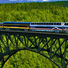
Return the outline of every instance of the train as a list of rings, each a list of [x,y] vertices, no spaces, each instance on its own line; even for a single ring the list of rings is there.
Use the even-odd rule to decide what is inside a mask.
[[[0,25],[0,30],[16,30],[29,31],[38,31],[51,32],[56,32],[60,33],[61,32],[68,33],[68,22],[1,22]]]

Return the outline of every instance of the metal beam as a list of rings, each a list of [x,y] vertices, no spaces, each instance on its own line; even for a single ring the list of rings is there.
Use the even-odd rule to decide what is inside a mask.
[[[15,53],[20,50],[29,50],[40,54],[47,58],[51,61],[55,63],[59,68],[66,68],[68,63],[68,56],[67,58],[68,54],[68,34],[60,33],[52,33],[40,32],[26,31],[9,31],[4,30],[0,31],[0,61],[2,64],[1,68],[2,66],[3,68],[3,66],[8,59]],[[60,61],[60,65],[59,63]],[[8,57],[5,57],[6,56]]]

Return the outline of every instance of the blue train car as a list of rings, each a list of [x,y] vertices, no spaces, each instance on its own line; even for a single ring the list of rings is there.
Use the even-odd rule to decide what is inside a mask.
[[[4,29],[3,28],[3,23],[0,23],[0,30]]]
[[[3,26],[4,24],[4,29],[10,30],[14,29],[12,30],[21,30],[19,29],[24,30],[28,30],[29,28],[30,22],[4,22]]]

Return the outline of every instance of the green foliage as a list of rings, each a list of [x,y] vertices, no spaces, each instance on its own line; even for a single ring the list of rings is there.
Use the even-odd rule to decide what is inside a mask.
[[[68,4],[67,6],[68,1],[64,2],[54,2],[46,3],[48,2],[40,3],[19,3],[13,4],[15,3],[9,4],[0,4],[0,22],[7,21],[20,21],[35,22],[67,22],[68,18],[68,11],[67,13],[68,9]]]
[[[4,68],[6,67],[9,68],[50,68],[48,67],[53,68],[57,68],[53,63],[46,58],[36,53],[28,51],[21,51],[19,52],[18,52],[9,59],[4,66]]]

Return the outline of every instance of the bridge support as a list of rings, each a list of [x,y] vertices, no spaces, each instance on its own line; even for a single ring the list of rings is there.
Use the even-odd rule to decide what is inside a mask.
[[[68,39],[66,38],[61,37],[57,36],[58,37],[52,36],[47,36],[49,35],[42,33],[44,34],[39,33],[35,33],[31,32],[33,33],[27,32],[15,32],[17,33],[13,32],[2,32],[0,35],[0,67],[2,68],[6,61],[14,54],[18,51],[23,50],[29,50],[40,54],[47,58],[55,64],[60,68],[67,68],[68,62]]]

